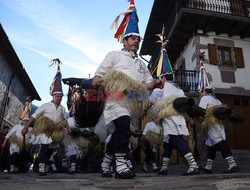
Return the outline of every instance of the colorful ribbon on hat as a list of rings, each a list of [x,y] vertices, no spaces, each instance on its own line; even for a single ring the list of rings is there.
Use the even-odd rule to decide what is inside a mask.
[[[156,75],[157,75],[158,78],[160,75],[169,74],[173,73],[172,67],[169,60],[166,49],[166,43],[162,43],[161,52],[160,58],[158,62]]]
[[[20,119],[22,119],[26,117],[29,117],[30,116],[31,108],[31,104],[28,96],[25,101],[25,103],[21,111],[21,114]]]
[[[167,46],[168,41],[165,37],[165,28],[163,24],[162,30],[160,34],[157,34],[155,35],[159,37],[159,40],[156,41],[156,43],[161,43],[161,54],[157,65],[153,71],[152,70],[152,74],[154,74],[156,70],[156,76],[159,77],[162,75],[167,74],[172,74],[173,72],[171,64],[169,59],[168,56],[166,49],[166,44]]]
[[[50,94],[53,95],[53,93],[57,91],[55,91],[55,88],[57,88],[56,90],[61,93],[62,93],[62,86],[61,81],[62,77],[61,73],[60,68],[61,61],[57,58],[58,59],[54,59],[51,61],[52,63],[50,66],[54,64],[57,64],[57,72],[55,76],[52,81],[50,88]]]
[[[123,12],[117,16],[115,20],[113,22],[111,26],[111,29],[116,28],[114,29],[118,29],[117,30],[114,36],[119,42],[122,42],[123,37],[129,22],[132,12],[136,12],[135,13],[137,17],[137,21],[138,19],[137,12],[134,4],[134,0],[130,0],[130,4],[128,8],[125,12]],[[120,16],[124,16],[124,17],[121,23],[120,24],[118,28],[117,25],[118,27],[118,23]]]

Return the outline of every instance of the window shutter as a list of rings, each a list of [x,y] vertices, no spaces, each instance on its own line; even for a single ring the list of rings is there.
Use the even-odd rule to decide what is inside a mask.
[[[217,65],[218,63],[217,58],[217,54],[216,45],[214,44],[208,44],[208,46],[209,60],[210,64]]]
[[[235,56],[236,66],[239,68],[245,68],[243,56],[243,53],[242,48],[237,48],[236,46],[235,51]]]

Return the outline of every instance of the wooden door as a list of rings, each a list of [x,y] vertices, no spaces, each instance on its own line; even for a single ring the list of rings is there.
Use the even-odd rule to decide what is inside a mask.
[[[250,114],[249,97],[239,96],[218,95],[217,96],[222,102],[222,103],[227,105],[234,111],[242,116],[244,120],[242,123],[232,123],[232,125],[227,127],[226,131],[227,137],[227,141],[231,149],[250,149],[250,139],[249,141],[250,133]]]

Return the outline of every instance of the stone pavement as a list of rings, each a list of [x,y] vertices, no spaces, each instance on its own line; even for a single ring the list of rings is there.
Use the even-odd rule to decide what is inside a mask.
[[[169,165],[169,175],[165,176],[159,176],[155,173],[142,173],[140,165],[136,169],[137,176],[133,179],[127,179],[103,178],[97,173],[78,173],[74,175],[69,175],[66,173],[59,173],[49,174],[46,176],[40,176],[36,173],[31,172],[24,174],[11,174],[0,172],[0,190],[46,190],[78,190],[82,189],[91,190],[110,190],[114,189],[118,190],[122,189],[135,190],[160,190],[169,189],[202,190],[210,190],[214,189],[225,190],[250,190],[250,150],[232,150],[233,154],[240,169],[240,173],[226,174],[221,173],[228,167],[226,161],[222,159],[222,158],[219,152],[214,163],[213,174],[202,174],[191,176],[181,176],[181,173],[185,172],[187,168],[185,164],[179,165]]]

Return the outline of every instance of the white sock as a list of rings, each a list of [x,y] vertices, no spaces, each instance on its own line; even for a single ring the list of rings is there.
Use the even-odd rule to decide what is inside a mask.
[[[110,172],[110,165],[114,157],[115,156],[111,155],[105,154],[105,157],[103,159],[103,163],[102,161],[101,167],[103,172]]]
[[[117,153],[115,154],[116,168],[116,172],[120,173],[125,172],[126,172],[130,171],[127,165],[126,154],[122,153]]]
[[[228,170],[229,169],[231,169],[231,168],[238,165],[236,163],[233,156],[230,156],[225,158],[229,166]]]
[[[163,157],[163,161],[162,165],[161,170],[167,170],[168,168],[169,163],[170,159],[171,158]]]
[[[189,171],[193,171],[194,169],[198,168],[198,166],[191,152],[190,152],[186,154],[185,153],[184,157],[188,163],[189,167]]]
[[[211,159],[207,159],[207,162],[205,168],[209,170],[212,170],[213,160]]]

